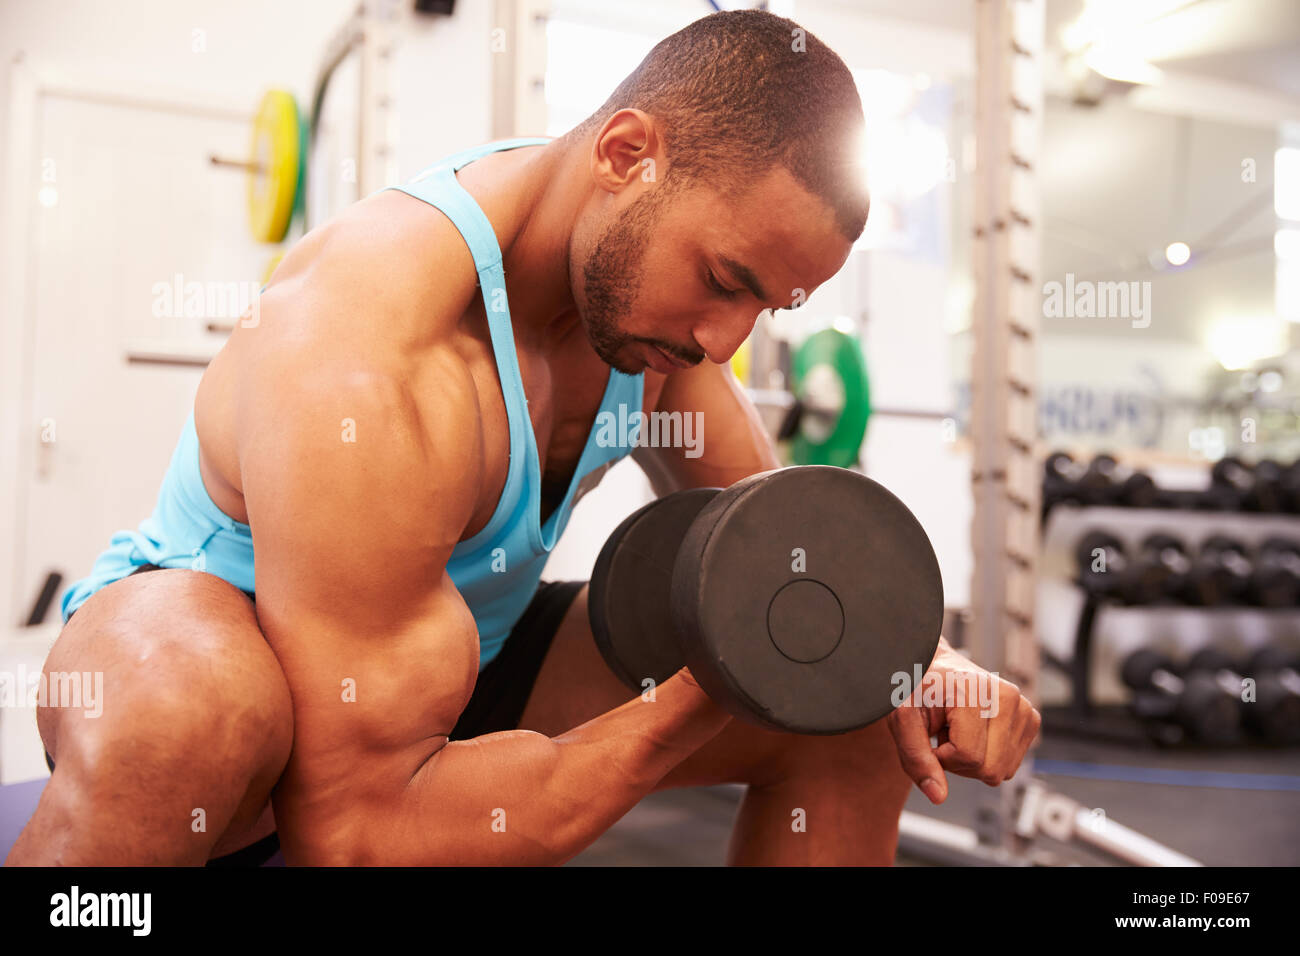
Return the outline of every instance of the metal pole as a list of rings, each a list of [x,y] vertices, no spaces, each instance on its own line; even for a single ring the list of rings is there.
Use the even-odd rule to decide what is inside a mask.
[[[1038,323],[1039,207],[1036,173],[1041,131],[1042,92],[1041,67],[1044,27],[1044,0],[977,0],[976,161],[974,209],[974,247],[975,297],[973,318],[972,403],[973,569],[970,647],[974,661],[1018,685],[1031,700],[1036,695],[1038,648],[1033,623],[1040,491],[1036,455],[1037,430],[1035,388]],[[1010,818],[1016,787],[1006,787],[981,814],[981,841],[1001,845],[1012,842]]]

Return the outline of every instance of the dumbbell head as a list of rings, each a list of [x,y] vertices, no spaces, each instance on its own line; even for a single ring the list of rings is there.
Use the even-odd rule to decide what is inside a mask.
[[[942,585],[936,556],[920,524],[902,502],[876,482],[846,469],[805,465],[751,476],[720,492],[700,512],[687,533],[674,563],[671,610],[684,657],[694,677],[716,702],[738,717],[769,728],[807,734],[843,733],[866,725],[890,713],[899,673],[910,679],[927,668],[938,645],[943,611]]]
[[[1274,672],[1256,676],[1255,701],[1242,704],[1243,720],[1250,729],[1268,742],[1276,744],[1291,744],[1300,743],[1300,696],[1295,687],[1295,683]]]
[[[1224,652],[1216,648],[1204,647],[1196,652],[1188,661],[1188,670],[1195,671],[1215,672],[1221,670],[1235,671],[1236,667],[1231,658]]]
[[[1260,648],[1251,658],[1246,670],[1257,682],[1257,700],[1254,705],[1246,704],[1245,715],[1252,729],[1270,742],[1284,744],[1300,744],[1300,676],[1300,652],[1274,644]]]
[[[1122,483],[1118,492],[1118,496],[1121,501],[1129,506],[1143,508],[1154,506],[1159,498],[1159,490],[1151,476],[1144,472],[1136,471],[1126,477]]]
[[[1239,668],[1226,653],[1214,648],[1203,648],[1189,660],[1189,669],[1214,676],[1219,685],[1239,709],[1241,721],[1260,737],[1271,743],[1291,743],[1300,740],[1300,692],[1277,673],[1276,668],[1254,669],[1254,663],[1261,658],[1258,652],[1247,667]],[[1210,727],[1202,734],[1229,734],[1229,728],[1222,727],[1220,718],[1212,714],[1201,718]],[[1253,695],[1248,698],[1245,694],[1245,684],[1237,684],[1246,676],[1254,682]],[[1187,707],[1198,707],[1210,699],[1207,691],[1204,701],[1195,698]],[[1210,701],[1212,711],[1221,706]]]
[[[1133,689],[1139,690],[1151,687],[1153,674],[1161,670],[1173,672],[1173,664],[1166,656],[1152,649],[1142,648],[1127,656],[1121,666],[1120,676],[1125,685]]]
[[[1284,510],[1292,512],[1300,511],[1300,459],[1281,468],[1278,478],[1278,486],[1281,499],[1281,506]]]
[[[1074,458],[1069,454],[1062,451],[1055,451],[1048,455],[1044,463],[1044,475],[1046,479],[1058,478],[1064,480],[1070,480],[1074,470]]]
[[[1081,582],[1086,589],[1096,594],[1109,594],[1115,592],[1123,582],[1128,566],[1123,544],[1117,537],[1105,531],[1094,530],[1088,532],[1076,543],[1075,552]]]
[[[1178,676],[1174,665],[1164,654],[1143,647],[1126,658],[1121,667],[1121,677],[1125,684],[1140,693],[1154,688],[1157,692],[1145,694],[1144,709],[1148,715],[1172,720],[1183,726],[1190,735],[1206,743],[1218,744],[1230,742],[1238,738],[1240,723],[1239,705],[1212,673],[1202,670],[1193,670]],[[1176,680],[1159,672],[1176,675]]]
[[[1197,671],[1185,675],[1183,691],[1177,702],[1176,717],[1197,739],[1210,744],[1225,744],[1234,742],[1239,738],[1241,721],[1240,700],[1227,692],[1214,674],[1206,671]]]
[[[1190,603],[1208,606],[1231,604],[1240,600],[1249,584],[1250,567],[1245,548],[1240,543],[1221,535],[1215,535],[1204,540],[1200,545],[1188,581],[1187,598]]]
[[[1173,595],[1185,582],[1185,576],[1191,568],[1185,544],[1179,538],[1164,532],[1157,532],[1149,535],[1141,542],[1139,550],[1142,558],[1139,576],[1144,580],[1136,582],[1139,591],[1146,589],[1150,594],[1139,595],[1139,599],[1145,601]]]
[[[1291,563],[1300,559],[1300,542],[1294,539],[1278,537],[1270,537],[1260,544],[1258,550],[1259,556],[1280,563]]]
[[[1118,461],[1110,454],[1102,453],[1094,457],[1078,480],[1078,484],[1091,501],[1099,503],[1108,497],[1111,489],[1112,479],[1118,467]]]
[[[1209,536],[1201,542],[1197,553],[1207,557],[1216,556],[1227,553],[1232,553],[1244,557],[1247,553],[1246,547],[1241,542],[1220,534]]]
[[[1240,689],[1237,685],[1236,667],[1230,656],[1218,648],[1204,647],[1196,652],[1189,660],[1183,676],[1184,688],[1175,708],[1175,716],[1196,739],[1211,744],[1227,744],[1239,738],[1242,719]]]
[[[593,569],[588,592],[588,613],[595,641],[610,670],[628,686],[640,692],[647,678],[661,684],[685,664],[673,632],[669,607],[673,562],[684,535],[699,511],[719,492],[715,488],[679,491],[644,506],[625,519],[606,540]]]
[[[1183,541],[1177,537],[1166,532],[1154,532],[1145,537],[1140,544],[1140,551],[1156,554],[1166,551],[1172,551],[1185,555],[1186,547]]]
[[[1300,603],[1300,542],[1282,538],[1269,538],[1258,547],[1251,583],[1251,590],[1256,603],[1269,607],[1289,607]]]
[[[1244,494],[1253,485],[1254,479],[1251,469],[1242,461],[1234,457],[1224,457],[1215,462],[1211,468],[1210,476],[1212,485],[1228,488],[1237,493]]]
[[[1048,455],[1044,462],[1043,497],[1043,506],[1045,510],[1057,504],[1080,505],[1084,503],[1084,496],[1075,482],[1082,470],[1075,462],[1071,455],[1062,451],[1057,451]]]
[[[1284,470],[1276,460],[1264,459],[1255,464],[1253,471],[1253,483],[1247,497],[1247,502],[1252,510],[1263,512],[1276,512],[1286,510],[1286,492],[1281,483]]]
[[[1290,669],[1300,671],[1300,652],[1288,650],[1274,643],[1261,648],[1253,654],[1248,665],[1248,670],[1253,676],[1285,669]]]

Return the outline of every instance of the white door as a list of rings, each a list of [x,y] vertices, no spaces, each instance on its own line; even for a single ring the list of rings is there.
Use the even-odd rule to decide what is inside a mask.
[[[202,367],[131,362],[131,354],[211,356],[224,336],[208,331],[211,314],[186,314],[186,301],[168,302],[162,287],[199,282],[205,295],[260,280],[275,247],[259,245],[247,234],[244,173],[211,165],[210,154],[239,158],[248,153],[251,119],[203,108],[174,108],[114,97],[42,95],[37,100],[29,245],[26,355],[23,361],[29,443],[20,449],[15,554],[17,615],[24,618],[49,570],[62,571],[65,584],[86,574],[115,529],[133,528],[149,514],[179,432],[190,410]]]

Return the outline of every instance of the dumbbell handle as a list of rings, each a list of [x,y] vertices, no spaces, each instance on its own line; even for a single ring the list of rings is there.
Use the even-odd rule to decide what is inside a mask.
[[[801,414],[832,420],[838,415],[840,410],[828,405],[819,404],[808,398],[801,398],[788,391],[777,389],[748,388],[746,392],[752,403],[758,407],[769,407],[787,411],[796,406],[800,407]]]
[[[1186,684],[1179,676],[1164,668],[1158,668],[1151,672],[1149,680],[1151,686],[1172,695],[1182,695]]]
[[[1210,668],[1197,668],[1200,670],[1211,675],[1217,685],[1233,698],[1241,698],[1243,676],[1230,666],[1223,665]]]
[[[1300,577],[1300,556],[1294,552],[1290,551],[1281,551],[1275,553],[1271,559],[1274,567],[1279,567]]]
[[[1295,665],[1288,664],[1284,666],[1275,668],[1267,668],[1252,676],[1258,677],[1267,674],[1275,676],[1281,685],[1293,693],[1300,695],[1300,674]]]

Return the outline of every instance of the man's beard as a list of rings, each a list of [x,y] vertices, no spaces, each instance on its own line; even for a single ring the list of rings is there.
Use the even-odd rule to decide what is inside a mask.
[[[640,340],[619,329],[619,320],[629,314],[638,294],[641,281],[640,266],[643,259],[651,230],[661,215],[661,187],[638,198],[602,235],[583,266],[585,308],[580,311],[589,341],[602,361],[625,374],[637,374],[643,370],[644,362],[621,360],[618,354],[629,345]]]

